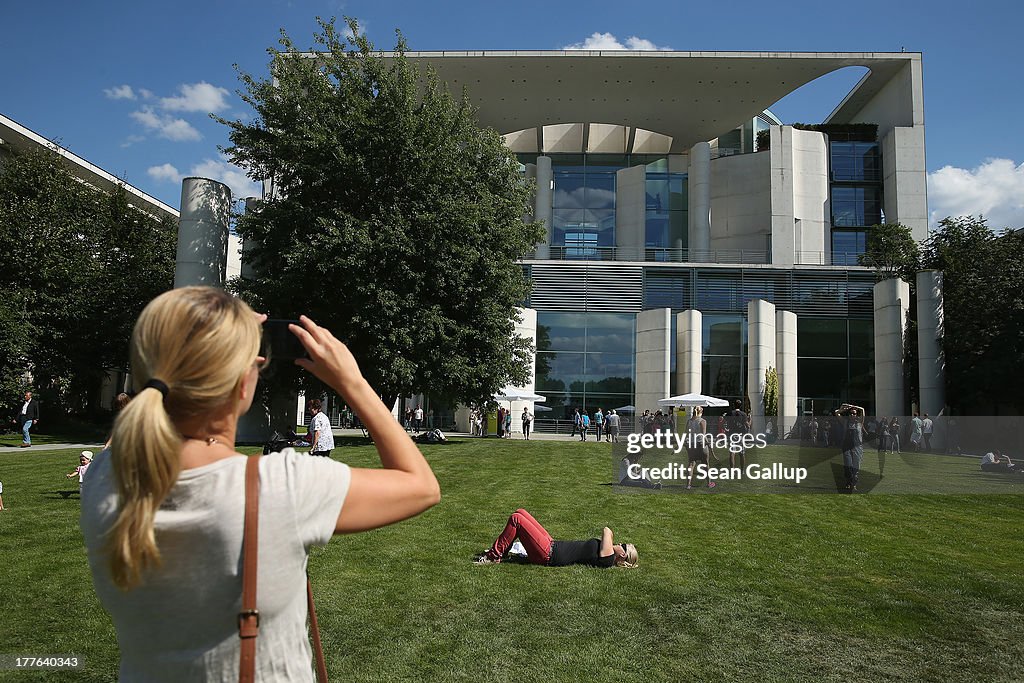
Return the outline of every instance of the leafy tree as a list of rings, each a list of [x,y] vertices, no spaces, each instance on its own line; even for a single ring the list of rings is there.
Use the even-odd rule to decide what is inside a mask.
[[[778,415],[778,405],[779,387],[777,371],[774,367],[770,367],[766,370],[765,377],[765,391],[763,399],[764,416],[774,417]]]
[[[1020,414],[1024,409],[1024,395],[1019,387],[1024,374],[1024,282],[1024,230],[1007,230],[999,234],[993,233],[983,217],[967,216],[943,219],[924,245],[923,267],[943,270],[945,334],[942,340],[946,363],[947,400],[960,414],[996,414],[1010,410]]]
[[[478,404],[506,383],[522,383],[528,378],[529,342],[514,335],[513,308],[528,296],[528,283],[518,261],[544,238],[541,226],[521,220],[529,210],[531,191],[497,132],[479,129],[467,97],[454,98],[431,70],[423,72],[405,57],[406,45],[400,33],[393,56],[379,55],[352,19],[348,21],[353,44],[347,44],[332,22],[321,22],[314,53],[303,53],[282,33],[281,50],[270,50],[272,80],[241,74],[246,91],[240,94],[256,110],[253,120],[229,121],[231,146],[225,150],[233,162],[249,169],[255,178],[272,178],[276,192],[255,212],[240,217],[236,231],[253,247],[250,256],[258,277],[236,283],[240,294],[273,316],[293,317],[303,312],[332,329],[352,349],[369,381],[388,400],[422,391],[445,401]],[[281,387],[305,382],[290,368],[278,368],[276,383]]]
[[[910,228],[898,223],[886,223],[873,226],[868,232],[865,253],[859,255],[858,260],[861,265],[875,268],[877,281],[898,277],[913,284],[920,261],[919,247],[913,238]]]
[[[174,219],[158,219],[133,207],[123,189],[107,193],[86,184],[71,174],[56,155],[47,150],[35,150],[6,158],[0,169],[0,249],[5,256],[5,267],[0,272],[0,392],[0,410],[11,411],[21,390],[31,383],[49,404],[47,423],[59,411],[82,413],[93,407],[107,369],[126,366],[131,329],[141,309],[153,297],[172,285],[176,232]]]

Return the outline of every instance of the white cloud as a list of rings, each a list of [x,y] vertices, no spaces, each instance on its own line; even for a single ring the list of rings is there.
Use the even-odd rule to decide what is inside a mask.
[[[931,226],[947,216],[984,215],[989,226],[997,230],[1007,227],[1024,227],[1024,163],[1018,165],[1010,159],[990,158],[975,168],[969,169],[946,166],[928,175],[928,189]]]
[[[121,143],[120,148],[127,148],[146,139],[145,136],[139,135],[131,134]]]
[[[104,89],[104,93],[107,98],[117,100],[121,99],[136,100],[136,94],[130,86],[127,84]]]
[[[165,163],[158,166],[154,166],[147,169],[147,174],[155,180],[176,183],[181,181],[182,177],[177,168],[169,163]]]
[[[187,175],[191,177],[201,177],[219,181],[227,185],[231,190],[233,198],[238,199],[255,196],[260,196],[262,189],[260,184],[253,181],[247,177],[243,169],[229,163],[223,158],[219,159],[208,158],[199,163],[193,165]],[[180,183],[185,176],[173,165],[168,163],[147,168],[147,174],[156,181],[171,183]]]
[[[195,141],[201,139],[202,135],[193,126],[183,119],[156,113],[152,107],[143,105],[142,109],[131,113],[130,116],[148,130],[156,131],[159,136],[174,141]]]
[[[192,167],[189,175],[217,180],[227,185],[231,190],[233,198],[242,199],[247,197],[260,196],[262,189],[260,184],[253,181],[247,176],[244,170],[222,159],[218,160],[209,158]]]
[[[146,100],[151,100],[154,96],[153,92],[149,90],[144,88],[139,88],[139,96]]]
[[[673,49],[667,46],[658,46],[652,41],[634,36],[627,37],[624,44],[612,33],[605,33],[595,32],[584,41],[564,46],[562,49],[569,50],[623,50],[646,51],[664,51]]]
[[[170,111],[199,112],[208,113],[221,111],[228,108],[227,98],[230,94],[227,89],[203,81],[198,83],[180,85],[178,89],[179,95],[172,97],[161,98],[160,104],[163,109]]]

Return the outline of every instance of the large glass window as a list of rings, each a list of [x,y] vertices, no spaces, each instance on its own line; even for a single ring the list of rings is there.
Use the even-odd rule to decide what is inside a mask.
[[[616,171],[626,166],[627,160],[623,155],[602,155],[559,154],[551,156],[554,188],[552,199],[553,244],[567,247],[566,258],[592,259],[600,257],[600,248],[615,246]]]
[[[548,398],[544,406],[553,409],[541,416],[561,419],[567,419],[574,408],[616,408],[632,404],[634,399],[635,363],[635,315],[607,313],[554,313],[540,312],[538,316],[538,350],[536,364],[536,391]]]
[[[860,255],[866,252],[867,230],[832,230],[832,265],[858,265]]]
[[[870,413],[873,409],[874,365],[872,358],[873,344],[873,324],[871,320],[839,318],[810,318],[801,316],[798,320],[798,393],[801,398],[813,400],[815,414],[829,413],[843,402],[853,402],[866,408]]]
[[[870,186],[837,186],[832,187],[832,227],[856,227],[877,225],[881,222],[881,188]]]
[[[864,181],[877,182],[881,180],[881,163],[878,142],[860,142],[832,141],[830,145],[832,173],[833,181]]]
[[[745,385],[745,350],[746,324],[744,318],[740,313],[730,315],[702,315],[702,392],[715,397],[731,400],[743,397]]]
[[[670,173],[650,170],[655,164],[649,164],[647,171],[645,184],[646,218],[646,246],[651,249],[668,249],[681,250],[687,247],[688,198],[686,174]],[[677,260],[678,256],[672,259],[666,252],[654,251],[651,255],[652,260]]]

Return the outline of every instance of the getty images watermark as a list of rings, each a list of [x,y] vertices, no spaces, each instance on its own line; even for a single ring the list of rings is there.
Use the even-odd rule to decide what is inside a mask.
[[[764,464],[746,461],[749,452],[754,452],[768,447],[768,436],[763,433],[723,433],[719,434],[677,433],[663,429],[650,433],[628,435],[625,448],[626,456],[620,468],[624,485],[655,484],[646,488],[657,488],[657,484],[674,481],[694,482],[741,481],[790,482],[798,485],[808,477],[807,467],[785,465],[779,462]],[[657,455],[678,457],[684,454],[688,462],[668,461],[642,465],[640,455],[655,460],[662,460]],[[719,454],[728,454],[729,464],[718,464]],[[714,458],[716,465],[709,463]]]
[[[649,489],[664,493],[695,491],[748,493],[851,494],[1024,494],[1024,416],[869,416],[864,420],[833,414],[754,417],[741,426],[725,417],[713,434],[666,429],[625,435],[611,450],[615,491],[623,494]]]

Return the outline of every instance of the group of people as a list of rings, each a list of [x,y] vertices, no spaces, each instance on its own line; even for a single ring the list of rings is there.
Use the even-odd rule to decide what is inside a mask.
[[[586,441],[587,434],[593,428],[597,441],[617,442],[621,424],[621,417],[614,408],[606,412],[599,408],[595,411],[593,418],[584,410],[575,407],[573,418],[573,426],[570,437],[575,437],[578,433],[581,441]]]
[[[433,425],[428,425],[424,422],[425,413],[421,404],[415,407],[407,407],[404,416],[404,426],[406,431],[412,431],[416,433],[423,431],[425,427],[429,428]]]
[[[641,433],[653,433],[663,430],[676,431],[676,417],[674,409],[670,407],[668,413],[665,413],[659,409],[652,413],[650,410],[645,410],[638,420]]]
[[[926,452],[931,450],[935,426],[933,421],[927,413],[921,415],[915,411],[908,425],[909,435],[904,435],[904,428],[897,415],[891,418],[877,417],[867,421],[864,425],[865,441],[874,441],[878,452],[885,452],[897,454],[902,452],[903,437],[907,436],[911,449],[915,452]],[[826,415],[819,418],[808,416],[804,421],[803,438],[811,444],[825,447],[840,446],[844,433],[844,424],[833,415]]]

